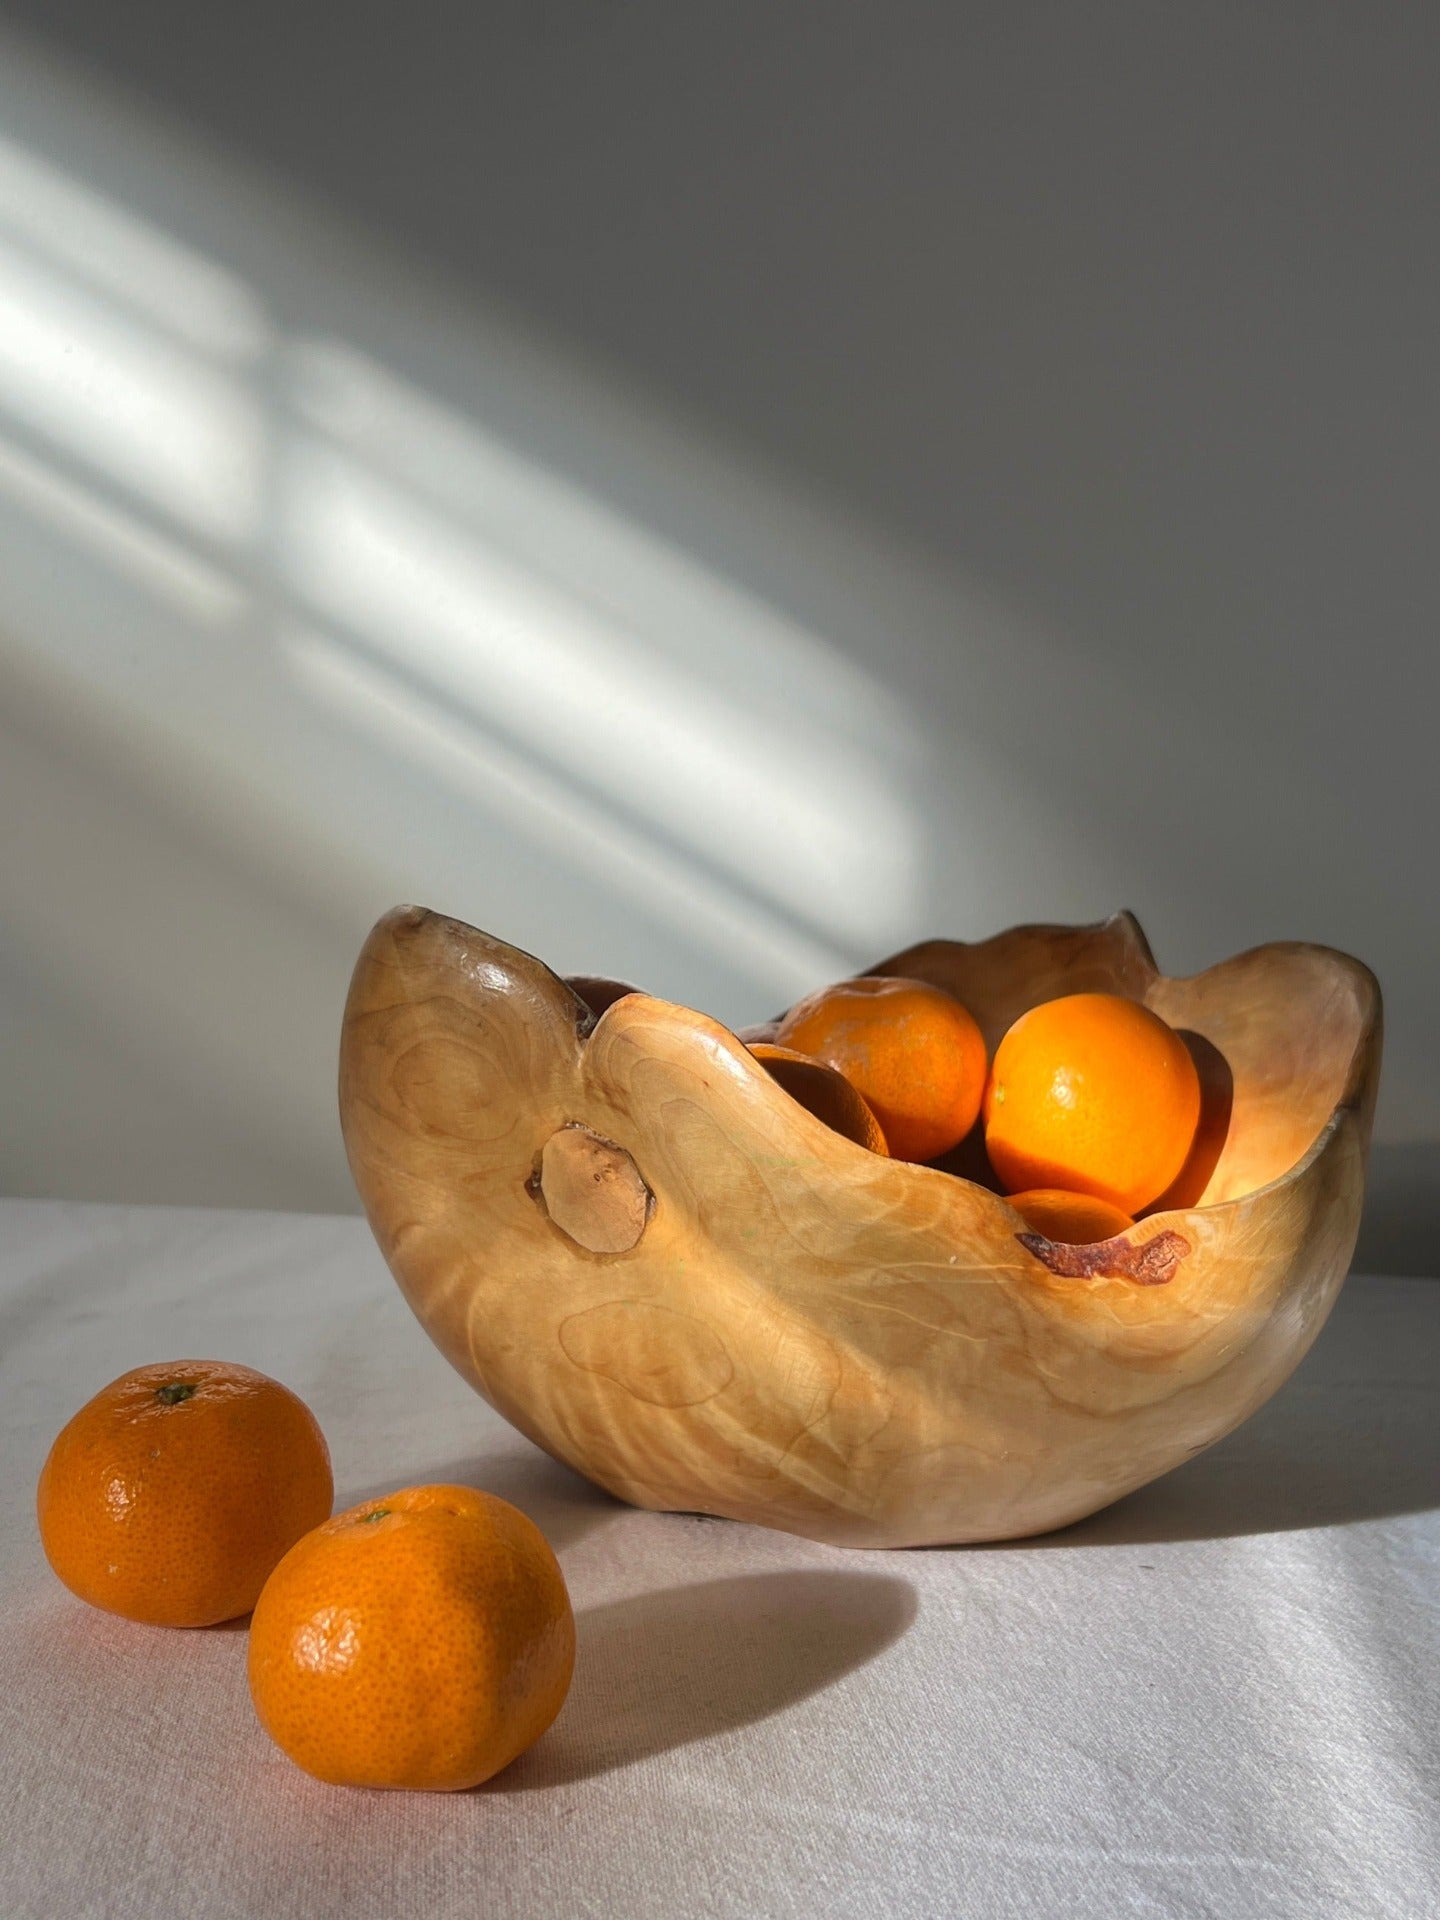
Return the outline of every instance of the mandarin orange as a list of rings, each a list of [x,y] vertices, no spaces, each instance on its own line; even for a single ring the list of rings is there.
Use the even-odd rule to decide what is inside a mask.
[[[55,1574],[81,1599],[132,1620],[171,1627],[211,1626],[249,1612],[272,1569],[290,1547],[332,1510],[333,1486],[327,1444],[310,1410],[288,1388],[249,1367],[212,1361],[180,1361],[141,1367],[112,1382],[78,1411],[57,1436],[39,1478],[37,1508],[42,1545]]]
[[[1110,1239],[1135,1226],[1133,1218],[1118,1207],[1095,1196],[1054,1189],[1033,1189],[1009,1196],[1009,1203],[1021,1216],[1032,1231],[1059,1242],[1083,1245]]]
[[[775,1042],[821,1060],[843,1075],[858,1090],[877,1119],[893,1157],[924,1162],[947,1152],[968,1134],[978,1115],[985,1080],[986,1050],[978,1025],[961,1002],[929,983],[897,977],[867,976],[827,986],[805,997],[780,1020]]]
[[[276,1744],[302,1769],[333,1785],[461,1791],[488,1779],[534,1743],[556,1718],[570,1685],[575,1653],[574,1620],[563,1576],[547,1541],[525,1514],[498,1498],[465,1486],[435,1485],[405,1489],[358,1505],[305,1535],[275,1568],[256,1605],[250,1631],[248,1673],[257,1716]]]
[[[1101,1198],[1133,1215],[1154,1201],[1175,1179],[1189,1156],[1200,1115],[1200,1085],[1194,1062],[1181,1037],[1144,1005],[1117,995],[1096,992],[1063,996],[1032,1008],[1013,1023],[997,1047],[984,1097],[985,1140],[990,1163],[1008,1191],[1053,1187]]]
[[[889,1155],[885,1136],[870,1107],[851,1082],[827,1063],[794,1049],[767,1042],[753,1042],[749,1050],[784,1091],[833,1130],[878,1154]]]

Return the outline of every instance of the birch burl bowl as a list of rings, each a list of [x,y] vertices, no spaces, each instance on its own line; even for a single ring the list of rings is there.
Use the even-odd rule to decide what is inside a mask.
[[[536,959],[456,920],[406,907],[379,922],[360,953],[344,1017],[339,1098],[349,1162],[375,1236],[411,1305],[443,1353],[504,1416],[546,1451],[641,1508],[709,1512],[857,1548],[990,1541],[1036,1534],[1079,1519],[1175,1466],[1229,1432],[1281,1385],[1314,1340],[1344,1279],[1358,1227],[1382,1020],[1375,978],[1352,958],[1308,944],[1269,944],[1186,979],[1164,978],[1130,915],[1093,927],[1025,926],[973,945],[931,940],[873,968],[942,985],[971,1008],[991,1048],[1022,1010],[1063,993],[1099,989],[1138,998],[1187,1035],[1207,1086],[1207,1115],[1191,1166],[1160,1206],[1120,1238],[1080,1249],[1033,1235],[1003,1197],[949,1170],[888,1160],[833,1132],[787,1095],[731,1032],[703,1014],[598,981],[565,982]]]

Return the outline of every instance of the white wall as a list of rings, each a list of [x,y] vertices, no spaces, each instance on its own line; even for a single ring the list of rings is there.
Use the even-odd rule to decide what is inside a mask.
[[[568,968],[614,971],[738,1022],[913,936],[1136,908],[1171,972],[1274,936],[1323,939],[1361,954],[1382,975],[1391,1026],[1368,1252],[1386,1266],[1432,1268],[1440,1130],[1434,755],[1436,580],[1429,553],[1437,461],[1434,34],[1419,14],[1369,10],[1364,28],[1297,12],[1013,9],[529,9],[514,18],[424,11],[399,49],[377,12],[267,7],[91,9],[52,1],[0,44],[0,953],[5,1190],[325,1207],[350,1204],[332,1111],[335,1029],[351,957],[373,915],[404,896],[458,912]]]

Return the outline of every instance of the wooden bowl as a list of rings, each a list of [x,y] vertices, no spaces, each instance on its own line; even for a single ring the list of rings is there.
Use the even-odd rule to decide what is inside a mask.
[[[455,1367],[524,1434],[625,1501],[642,1507],[724,1515],[839,1544],[867,1547],[990,1541],[1036,1534],[1079,1519],[1194,1455],[1234,1428],[1286,1379],[1315,1338],[1345,1277],[1358,1226],[1382,1035],[1379,989],[1367,968],[1315,945],[1269,944],[1184,980],[1160,976],[1136,921],[1124,913],[1096,927],[1023,926],[974,945],[931,940],[872,969],[936,982],[971,1008],[991,1047],[1023,1009],[1067,991],[1106,990],[1138,998],[1187,1035],[1206,1082],[1207,1115],[1192,1163],[1161,1205],[1120,1238],[1080,1249],[1033,1235],[1003,1197],[951,1171],[888,1160],[833,1132],[783,1092],[731,1031],[700,1013],[604,982],[566,983],[534,958],[455,920],[404,907],[376,925],[358,960],[344,1019],[339,1097],[349,1162],[377,1241],[418,1317]]]

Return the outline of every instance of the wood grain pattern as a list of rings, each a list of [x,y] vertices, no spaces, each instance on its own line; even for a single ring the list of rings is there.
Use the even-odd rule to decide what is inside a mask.
[[[789,1098],[730,1031],[701,1014],[631,991],[596,1010],[536,959],[457,921],[410,907],[380,921],[359,956],[344,1020],[340,1106],[351,1167],[377,1240],[414,1309],[448,1358],[517,1428],[619,1497],[643,1507],[710,1512],[862,1547],[1007,1539],[1063,1526],[1166,1471],[1234,1428],[1286,1379],[1320,1329],[1346,1272],[1357,1229],[1380,1052],[1379,989],[1360,963],[1313,945],[1264,946],[1185,981],[1163,978],[1129,915],[1089,928],[1026,927],[974,945],[931,940],[873,969],[933,980],[969,1005],[991,1045],[1024,1008],[1063,992],[1095,989],[1130,993],[1218,1054],[1228,1068],[1229,1119],[1197,1173],[1196,1203],[1151,1214],[1079,1274],[1070,1249],[1037,1246],[1005,1199],[947,1171],[884,1159],[833,1132]],[[643,1231],[622,1251],[581,1245],[535,1198],[548,1142],[580,1128],[626,1155],[646,1195]]]

